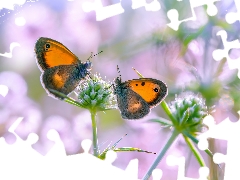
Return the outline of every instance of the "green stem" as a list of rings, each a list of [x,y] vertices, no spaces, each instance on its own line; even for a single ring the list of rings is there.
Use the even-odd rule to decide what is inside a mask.
[[[152,172],[157,166],[161,160],[162,159],[169,148],[173,143],[179,134],[180,133],[176,130],[174,130],[171,136],[164,147],[163,148],[159,153],[157,157],[147,172],[143,178],[143,180],[148,180],[152,173]]]
[[[186,131],[184,131],[181,133],[189,138],[197,145],[199,142],[196,138]],[[209,149],[205,149],[207,150],[203,150],[212,158],[213,158],[213,154]]]
[[[178,124],[177,123],[176,119],[175,119],[170,110],[170,109],[165,101],[166,100],[163,100],[160,105],[161,105],[161,106],[165,112],[171,120],[174,125]]]
[[[201,155],[197,149],[193,144],[191,140],[186,136],[183,134],[183,136],[186,142],[193,153],[194,155],[201,167],[205,167],[206,166],[204,161]]]
[[[91,114],[92,124],[93,140],[93,148],[94,156],[98,157],[99,153],[98,144],[97,134],[97,130],[96,115],[96,110],[92,110],[94,109],[90,110]]]

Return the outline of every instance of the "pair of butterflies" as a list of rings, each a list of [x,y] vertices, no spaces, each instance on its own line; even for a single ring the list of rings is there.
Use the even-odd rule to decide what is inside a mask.
[[[77,56],[73,54],[70,50],[61,43],[55,40],[48,38],[42,37],[37,40],[35,47],[35,52],[39,68],[42,72],[41,79],[40,77],[43,86],[49,95],[55,98],[62,99],[60,96],[51,92],[52,89],[61,93],[67,95],[73,91],[86,76],[90,74],[92,64],[89,60],[83,63],[79,60]],[[135,79],[124,82],[121,81],[121,77],[118,77],[115,79],[114,90],[115,95],[116,93],[118,106],[121,113],[122,118],[127,119],[139,119],[149,114],[151,108],[155,107],[157,105],[166,97],[167,93],[167,87],[165,83],[159,80],[154,79],[150,78],[145,78]]]

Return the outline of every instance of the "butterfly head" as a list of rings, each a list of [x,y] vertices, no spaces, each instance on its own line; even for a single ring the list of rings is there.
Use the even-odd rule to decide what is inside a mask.
[[[88,61],[84,62],[86,63],[81,63],[79,69],[80,75],[81,77],[85,77],[85,76],[90,74],[90,70],[92,69],[92,62]]]
[[[90,71],[92,68],[92,62],[88,61],[84,62],[86,63],[83,63],[84,68],[88,71]]]

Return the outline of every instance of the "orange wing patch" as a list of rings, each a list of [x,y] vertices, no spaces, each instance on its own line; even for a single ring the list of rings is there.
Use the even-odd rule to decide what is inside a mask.
[[[73,54],[70,50],[61,43],[59,42],[49,38],[45,38],[41,37],[36,43],[35,48],[35,52],[37,57],[38,63],[43,70],[57,66],[62,65],[67,65],[76,64],[80,62],[80,61],[77,56]]]
[[[128,111],[132,113],[134,113],[138,111],[140,111],[138,110],[142,108],[142,106],[140,102],[136,103],[134,103],[128,102]]]
[[[147,81],[148,80],[144,80],[138,79],[140,80],[131,80],[129,83],[129,88],[131,89],[138,94],[148,103],[150,103],[154,101],[158,96],[161,91],[161,89],[159,85],[153,82]]]
[[[45,49],[44,57],[48,66],[48,67],[52,67],[62,65],[68,65],[75,64],[79,62],[78,58],[69,50],[67,48],[60,44],[57,44],[53,42],[49,43],[48,42],[44,45],[47,46]],[[47,48],[48,47],[50,48]]]
[[[64,85],[66,81],[66,77],[65,79],[64,76],[61,75],[61,76],[56,73],[57,74],[54,74],[52,78],[53,82],[54,85],[56,89],[61,89]]]

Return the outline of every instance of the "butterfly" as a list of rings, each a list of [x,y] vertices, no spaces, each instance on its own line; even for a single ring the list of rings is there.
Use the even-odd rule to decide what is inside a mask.
[[[144,78],[128,80],[129,81],[123,82],[121,80],[121,76],[115,79],[115,84],[113,85],[114,91],[115,96],[116,94],[118,107],[121,113],[122,118],[125,119],[134,119],[134,120],[143,118],[145,116],[150,113],[150,110],[157,105],[166,97],[168,93],[168,89],[166,84],[163,82],[159,80],[151,78]]]
[[[90,74],[90,69],[91,71],[92,64],[89,60],[83,63],[79,59],[76,55],[71,52],[68,48],[61,43],[55,40],[45,37],[41,37],[36,42],[34,50],[36,55],[37,62],[39,69],[43,72],[40,78],[43,86],[48,94],[53,97],[59,99],[63,99],[63,97],[57,94],[52,92],[51,90],[57,91],[66,95],[70,94],[79,84],[81,80],[83,80],[86,76]]]

